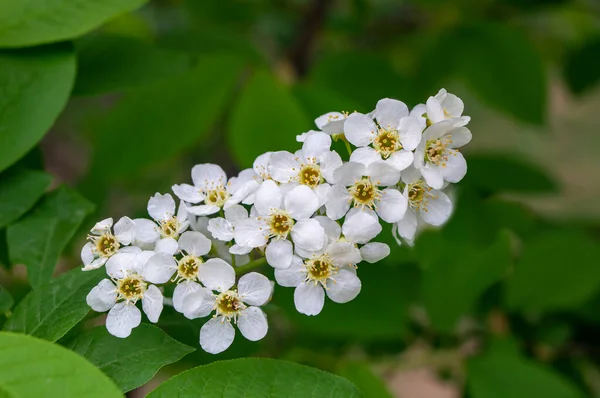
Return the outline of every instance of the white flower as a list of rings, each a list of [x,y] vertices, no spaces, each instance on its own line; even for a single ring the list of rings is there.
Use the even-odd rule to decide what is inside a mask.
[[[439,226],[447,221],[452,212],[453,206],[449,197],[442,191],[432,189],[422,179],[406,185],[403,195],[407,198],[409,205],[405,217],[393,226],[393,233],[396,238],[401,237],[411,245],[418,227],[422,223],[434,226]]]
[[[286,269],[275,269],[275,278],[280,285],[290,287],[296,287],[294,294],[295,307],[301,313],[308,315],[318,315],[323,308],[325,292],[333,302],[344,303],[353,300],[359,293],[361,289],[361,283],[356,274],[356,268],[353,266],[361,261],[360,251],[351,242],[334,242],[328,246],[324,252],[315,255],[304,261],[295,255],[291,266]]]
[[[262,339],[268,331],[268,326],[266,315],[259,307],[266,303],[271,297],[273,286],[270,280],[259,273],[251,272],[241,277],[238,282],[237,289],[232,289],[235,282],[235,274],[215,273],[202,279],[206,287],[189,295],[184,302],[185,313],[187,317],[192,318],[204,317],[215,311],[214,317],[204,324],[200,331],[200,345],[208,353],[215,354],[225,351],[232,343],[235,336],[235,330],[231,323],[235,323],[242,334],[247,340],[256,341]]]
[[[434,124],[452,118],[456,126],[464,126],[470,121],[470,117],[466,116],[462,116],[464,109],[463,101],[455,95],[447,92],[443,87],[435,96],[429,97],[425,106],[427,117],[429,124]]]
[[[208,220],[207,230],[210,232],[214,239],[224,242],[229,242],[234,239],[234,234],[235,226],[240,222],[248,218],[248,211],[242,206],[238,205],[234,205],[224,210],[225,218],[221,217],[213,218]],[[230,254],[241,255],[245,255],[251,252],[254,248],[250,247],[245,247],[235,244],[228,250]]]
[[[396,222],[403,218],[407,205],[406,200],[400,192],[393,188],[380,189],[380,187],[392,186],[398,183],[400,176],[400,171],[385,162],[379,160],[372,163],[367,167],[363,163],[353,162],[346,163],[335,171],[334,176],[336,183],[331,189],[326,206],[327,215],[334,220],[344,217],[352,205],[363,210],[368,209],[375,210],[379,217],[389,223]]]
[[[424,131],[422,140],[415,152],[414,166],[419,170],[429,186],[435,189],[441,189],[446,181],[454,183],[458,182],[465,176],[467,169],[466,161],[463,156],[457,149],[467,144],[472,138],[471,132],[465,127],[457,126],[453,120],[446,120],[433,124]]]
[[[315,118],[315,123],[320,130],[330,135],[339,134],[344,133],[344,124],[345,120],[348,116],[348,113],[334,112],[330,112]]]
[[[228,242],[213,238],[212,232],[209,229],[209,224],[213,218],[203,217],[195,217],[190,221],[190,225],[193,230],[202,233],[212,241],[212,247],[216,255],[220,258],[237,266],[244,265],[250,261],[249,253],[255,248],[242,247],[236,244],[230,246]],[[229,210],[235,212],[239,205],[235,205],[225,210],[225,214],[229,214]],[[248,212],[244,209],[245,215]]]
[[[418,119],[409,115],[408,109],[405,104],[399,101],[390,99],[382,99],[377,104],[375,111],[370,115],[366,115],[359,113],[355,113],[347,117],[344,126],[344,133],[349,142],[359,148],[352,153],[351,161],[356,161],[368,165],[377,160],[383,160],[401,171],[413,163],[413,155],[411,151],[415,149],[421,140],[422,126]]]
[[[144,274],[145,263],[156,253],[149,251],[144,251],[135,247],[131,247],[112,256],[106,263],[106,269],[111,279],[104,279],[90,291],[86,298],[87,304],[94,310],[100,312],[109,311],[106,321],[107,330],[114,336],[122,338],[128,337],[133,329],[141,323],[141,312],[136,306],[136,302],[141,299],[143,310],[151,322],[156,323],[162,311],[163,305],[163,295],[157,287],[149,283]]]
[[[235,227],[234,236],[236,243],[243,247],[260,247],[268,244],[265,251],[267,262],[272,266],[278,268],[285,268],[290,266],[292,260],[293,244],[287,239],[289,235],[294,244],[303,249],[313,251],[323,248],[325,231],[318,221],[310,218],[315,212],[319,206],[319,200],[317,196],[309,187],[302,185],[296,186],[284,194],[283,190],[273,181],[269,180],[264,182],[255,194],[255,210],[258,216],[242,220]]]
[[[175,216],[176,204],[173,198],[170,194],[161,195],[157,193],[149,200],[147,208],[149,215],[155,220],[141,219],[134,219],[137,231],[134,242],[134,245],[147,249],[173,254],[177,248],[176,238],[189,227],[188,213],[184,204],[181,203]]]
[[[127,217],[122,217],[114,226],[114,235],[110,228],[113,226],[113,218],[107,218],[97,223],[91,230],[91,235],[88,235],[89,242],[82,247],[81,258],[84,265],[83,271],[87,271],[99,268],[106,263],[108,259],[118,251],[122,245],[129,245],[134,239],[136,232],[136,227],[134,221]]]

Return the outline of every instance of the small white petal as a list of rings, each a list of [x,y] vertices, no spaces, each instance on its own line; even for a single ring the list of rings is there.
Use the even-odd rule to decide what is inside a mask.
[[[214,238],[222,241],[227,242],[232,240],[234,236],[234,229],[232,224],[227,219],[220,217],[209,220],[208,229]]]
[[[459,148],[469,143],[472,138],[472,134],[468,128],[464,127],[460,127],[452,130],[448,137],[452,141],[448,145],[449,148]]]
[[[109,276],[113,278],[119,279],[124,277],[126,272],[132,270],[136,261],[137,252],[125,252],[119,251],[109,259],[106,264],[106,271]]]
[[[332,260],[335,266],[339,267],[358,264],[361,260],[360,250],[351,242],[333,242],[327,247],[326,252]]]
[[[389,188],[382,191],[381,199],[376,204],[376,211],[380,218],[389,223],[394,223],[399,221],[403,218],[407,208],[408,202],[405,196],[396,189]]]
[[[359,293],[361,289],[361,284],[360,280],[355,273],[347,269],[342,269],[334,276],[333,280],[329,279],[327,282],[327,287],[326,292],[328,297],[333,301],[339,303],[345,303],[354,299]]]
[[[152,283],[161,284],[169,281],[177,269],[177,263],[173,256],[165,253],[158,253],[150,257],[143,267],[142,275],[145,280]]]
[[[347,186],[353,185],[356,181],[360,180],[363,176],[367,175],[367,170],[364,164],[356,162],[347,162],[340,167],[334,171],[334,180],[336,184]]]
[[[381,161],[381,155],[374,149],[370,147],[360,147],[353,151],[350,157],[350,162],[360,163],[368,167],[372,163],[376,161]]]
[[[329,196],[331,191],[331,185],[330,185],[326,183],[322,183],[324,184],[319,184],[314,191],[317,196],[318,200],[318,208],[320,208],[325,205],[325,203],[329,200]]]
[[[290,267],[286,269],[275,269],[275,278],[278,284],[285,287],[296,287],[306,279],[306,274],[303,260],[295,255]]]
[[[439,100],[434,97],[429,97],[426,103],[427,115],[429,119],[432,123],[437,123],[443,121],[445,118],[444,111]]]
[[[325,231],[318,221],[312,219],[300,220],[292,227],[291,234],[292,239],[295,245],[305,250],[314,251],[322,249],[325,241]]]
[[[194,287],[194,291],[189,293],[183,298],[181,306],[182,311],[185,317],[189,319],[194,319],[207,316],[213,311],[215,302],[215,296],[209,289],[201,287],[199,288]]]
[[[229,253],[233,254],[237,256],[243,256],[248,254],[255,248],[251,247],[247,247],[241,246],[237,244],[233,244],[229,249]],[[242,265],[236,259],[236,264],[237,266]]]
[[[164,253],[166,254],[173,255],[177,252],[179,247],[177,242],[174,238],[168,237],[169,238],[164,238],[159,240],[156,244],[154,251],[158,253]]]
[[[450,182],[455,183],[459,182],[466,174],[467,170],[467,165],[463,155],[459,152],[448,155],[448,160],[446,163],[446,167],[441,168],[441,173],[445,180]]]
[[[186,207],[187,211],[191,214],[198,216],[206,216],[211,215],[217,213],[220,209],[220,207],[215,205],[200,205],[196,206],[190,206]]]
[[[133,220],[128,217],[123,217],[115,224],[114,229],[115,236],[120,243],[126,245],[131,243],[135,237],[136,233],[136,226]]]
[[[306,138],[303,144],[302,148],[302,152],[305,158],[318,158],[324,153],[330,151],[332,141],[330,135],[320,132],[311,132]]]
[[[201,232],[191,231],[183,233],[179,239],[179,248],[188,254],[194,256],[198,257],[203,256],[209,253],[212,245],[211,241],[207,238]]]
[[[444,179],[441,168],[430,164],[425,164],[425,166],[420,169],[422,175],[428,185],[434,189],[442,189],[444,184]]]
[[[148,203],[147,209],[150,216],[154,219],[158,221],[163,221],[168,219],[175,215],[176,204],[174,200],[170,194],[162,195],[158,193],[151,197]]]
[[[116,302],[117,297],[117,293],[115,285],[108,279],[104,279],[98,283],[98,285],[93,288],[87,296],[86,299],[87,304],[95,311],[100,312],[104,312],[108,310],[114,306]]]
[[[90,263],[82,268],[82,271],[88,271],[100,268],[101,267],[107,262],[108,258],[104,257],[99,257],[94,260]]]
[[[234,225],[244,219],[248,218],[248,211],[243,206],[239,205],[234,205],[225,209],[224,213],[226,219]]]
[[[95,257],[93,251],[94,246],[91,242],[87,242],[82,248],[81,253],[81,259],[84,265],[87,266],[92,263]],[[84,269],[85,270],[90,270],[94,268],[92,268]]]
[[[200,188],[203,190],[210,190],[215,188],[218,186],[226,186],[227,178],[225,173],[219,165],[206,163],[208,164],[205,164],[196,165],[192,168],[191,175],[195,186]]]
[[[134,243],[135,244],[143,248],[153,247],[153,245],[160,237],[156,223],[148,219],[139,218],[134,220],[136,227],[136,233]]]
[[[396,232],[403,238],[409,241],[413,240],[417,230],[418,225],[418,221],[415,212],[410,208],[405,214],[404,218],[395,224]]]
[[[374,138],[378,130],[373,120],[369,116],[359,113],[353,113],[346,118],[344,125],[344,132],[347,139],[350,143],[357,147],[367,146]]]
[[[306,219],[313,215],[319,206],[319,199],[315,192],[307,186],[301,185],[294,188],[285,195],[284,204],[286,210],[295,220]]]
[[[396,169],[400,171],[404,170],[413,164],[414,159],[412,151],[401,150],[394,153],[385,161]]]
[[[235,330],[228,320],[223,317],[213,318],[203,325],[200,331],[200,346],[207,352],[213,354],[217,354],[226,350],[233,342],[235,335]]]
[[[447,195],[440,191],[433,190],[428,192],[427,203],[426,207],[422,208],[419,213],[424,222],[434,226],[438,226],[446,222],[451,215],[453,206],[451,201]]]
[[[400,171],[395,167],[385,162],[385,161],[380,160],[370,164],[367,169],[367,175],[370,176],[371,181],[377,185],[382,186],[390,186],[394,185],[398,183],[400,179]]]
[[[337,112],[330,112],[320,116],[316,120],[315,118],[315,123],[319,129],[329,134],[338,134],[343,132],[343,125],[346,117],[343,113]]]
[[[273,286],[270,280],[265,276],[256,272],[252,272],[242,276],[238,282],[238,293],[243,302],[255,306],[260,306],[266,303],[271,296],[273,290]]]
[[[335,182],[334,177],[334,173],[336,169],[342,166],[343,162],[340,156],[337,152],[333,151],[329,151],[321,155],[320,160],[319,158],[321,173],[322,175],[328,183],[332,184]]]
[[[223,260],[217,258],[213,258],[208,260],[199,267],[198,278],[203,285],[212,290],[216,290],[222,292],[227,290],[233,286],[235,282],[235,271],[232,266]]]
[[[423,126],[419,118],[413,116],[409,116],[400,120],[400,124],[398,133],[401,142],[404,149],[410,151],[414,150],[419,144],[422,138]]]
[[[370,263],[376,263],[380,261],[386,257],[390,254],[390,249],[388,245],[384,243],[376,242],[372,242],[365,245],[360,248],[360,253],[363,260]]]
[[[173,292],[173,306],[176,311],[183,313],[184,311],[184,302],[187,297],[191,294],[197,292],[202,289],[201,285],[195,282],[189,281],[183,281],[176,286]]]
[[[262,154],[257,157],[253,163],[253,169],[257,175],[264,179],[269,178],[268,170],[268,166],[270,161],[270,157],[273,152],[267,152]]]
[[[382,227],[376,214],[372,210],[368,209],[361,210],[356,208],[350,211],[346,217],[342,226],[342,233],[349,241],[361,244],[365,244],[378,235],[381,231]]]
[[[297,311],[306,315],[316,315],[320,313],[324,305],[324,298],[325,294],[322,286],[313,282],[303,282],[297,286],[294,292],[294,301]]]
[[[271,209],[277,209],[281,208],[282,203],[283,199],[283,195],[279,187],[273,180],[268,180],[263,182],[258,190],[256,191],[254,205],[257,211],[262,215],[268,215]]]
[[[149,285],[142,299],[142,307],[144,311],[150,322],[154,323],[158,322],[158,320],[163,308],[163,296],[160,290],[154,285]]]
[[[260,220],[256,218],[249,218],[239,222],[236,226],[234,233],[235,242],[239,245],[245,247],[259,247],[263,246],[267,243],[268,225],[264,220]]]
[[[329,193],[329,197],[327,202],[325,203],[327,216],[333,220],[337,220],[345,216],[350,208],[350,195],[346,186],[337,184],[333,185]]]
[[[141,312],[133,303],[122,302],[117,304],[109,311],[106,321],[106,327],[109,333],[120,338],[127,338],[131,333],[132,329],[138,326],[141,322]]]
[[[258,341],[266,336],[268,329],[268,325],[266,316],[260,308],[254,306],[250,306],[241,312],[237,321],[237,325],[240,331],[245,338],[251,341]]]
[[[293,254],[293,244],[288,240],[275,240],[270,242],[267,246],[265,251],[266,259],[268,264],[275,268],[287,268],[291,265]]]
[[[292,153],[285,151],[278,151],[271,154],[269,166],[268,170],[271,177],[276,181],[283,183],[288,183],[298,176],[300,169],[300,163],[298,158]]]
[[[91,230],[92,233],[96,235],[101,235],[109,231],[113,224],[113,219],[111,218],[107,218],[105,219],[100,221],[94,225],[94,226]]]
[[[173,185],[172,190],[179,199],[189,203],[193,203],[194,204],[199,203],[204,200],[204,197],[200,191],[200,188],[187,184],[181,184],[179,185]]]
[[[327,238],[332,241],[336,241],[339,240],[341,233],[341,228],[339,224],[328,217],[322,216],[317,216],[313,218],[318,221],[320,225],[324,228]]]

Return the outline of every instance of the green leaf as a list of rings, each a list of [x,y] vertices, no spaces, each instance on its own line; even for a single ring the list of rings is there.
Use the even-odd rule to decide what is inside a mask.
[[[282,306],[290,318],[300,329],[303,335],[316,335],[335,339],[364,341],[400,340],[405,336],[409,305],[416,295],[415,287],[418,286],[420,274],[416,268],[411,263],[393,264],[382,262],[375,264],[361,263],[357,271],[362,283],[361,292],[355,299],[347,303],[341,304],[336,303],[326,298],[325,306],[318,316],[308,316],[298,313],[293,302],[294,288],[276,287],[276,303]]]
[[[0,286],[0,314],[4,313],[11,309],[14,303],[14,301],[11,295],[4,287]]]
[[[24,47],[61,41],[80,36],[98,27],[110,19],[139,7],[148,0],[109,0],[97,1],[75,0],[9,0],[0,3],[0,47]]]
[[[362,393],[364,398],[393,398],[393,395],[389,391],[385,384],[380,377],[375,374],[367,362],[360,362],[355,361],[344,363],[340,368],[337,373],[352,382]]]
[[[19,218],[29,210],[42,195],[52,180],[51,176],[43,172],[30,170],[21,170],[2,176],[0,183],[0,228],[2,228]]]
[[[133,175],[139,170],[159,160],[164,161],[183,151],[188,150],[203,137],[220,115],[233,90],[243,66],[243,61],[235,57],[226,55],[215,55],[202,58],[197,66],[185,74],[150,85],[130,90],[108,115],[93,126],[93,132],[96,149],[91,173],[95,181],[108,178],[112,180],[121,175]],[[115,156],[116,144],[122,156]]]
[[[146,324],[142,324],[134,329],[130,337],[126,339],[120,339],[109,334],[104,326],[97,327],[83,334],[79,335],[73,340],[65,346],[78,353],[95,365],[113,380],[123,392],[132,390],[146,383],[165,365],[176,362],[195,349],[173,339],[160,329],[154,326]]]
[[[37,396],[51,398],[74,397],[95,397],[101,398],[123,397],[117,387],[99,370],[80,356],[60,346],[28,336],[4,332],[0,332],[0,387],[4,390],[9,392],[8,397],[33,397]]]
[[[490,351],[479,357],[470,360],[468,365],[467,380],[469,396],[473,398],[529,398],[533,397],[556,398],[581,398],[585,396],[573,386],[570,382],[554,371],[539,364],[521,357],[500,345],[496,345]]]
[[[0,52],[0,114],[0,171],[5,169],[27,153],[44,136],[66,104],[75,78],[75,59],[72,46],[64,44],[54,46],[9,52]],[[8,2],[2,2],[0,6],[0,19],[5,18],[5,13],[1,10]],[[10,4],[22,4],[13,0]],[[0,38],[4,38],[1,31]]]
[[[90,309],[86,302],[86,296],[97,283],[106,275],[102,272],[84,272],[79,269],[74,269],[53,279],[47,284],[40,288],[29,293],[15,308],[12,315],[5,325],[5,330],[33,335],[54,342],[63,336],[89,313]]]
[[[509,306],[514,309],[529,311],[552,311],[576,308],[592,297],[600,288],[600,268],[596,265],[600,256],[600,246],[596,240],[581,232],[564,229],[543,234],[525,244],[522,254],[508,283],[507,289]]]
[[[29,282],[32,287],[37,288],[49,281],[53,274],[61,253],[73,236],[85,217],[93,211],[94,206],[79,194],[66,186],[62,186],[49,194],[38,207],[26,217],[18,222],[8,227],[7,238],[10,259],[12,263],[25,264],[28,269]]]
[[[554,193],[558,191],[558,188],[552,177],[538,166],[530,162],[511,155],[503,154],[477,154],[468,156],[468,164],[469,170],[461,184],[469,184],[485,192],[494,193],[508,193],[541,194]]]
[[[87,36],[76,42],[76,47],[78,58],[78,71],[74,91],[74,95],[94,95],[118,90],[160,80],[173,75],[178,75],[189,69],[191,60],[189,56],[176,52],[161,49],[137,39],[123,36],[109,35],[97,35],[95,36]]]
[[[259,70],[252,76],[238,99],[230,119],[227,138],[234,158],[241,167],[251,167],[256,157],[265,152],[269,151],[288,150],[293,152],[299,145],[296,141],[296,135],[303,133],[313,127],[300,106],[287,89],[266,71]]]
[[[583,94],[600,82],[600,37],[595,37],[585,43],[580,47],[570,52],[567,57],[564,73],[564,77],[572,92],[579,94]]]
[[[246,398],[294,398],[317,397],[340,398],[357,398],[361,396],[360,392],[348,381],[337,376],[309,367],[289,362],[269,359],[237,359],[226,361],[216,362],[208,365],[197,367],[176,376],[167,381],[149,394],[147,398],[170,397],[176,396],[180,398],[192,397],[215,398],[237,398],[242,396]]]
[[[523,121],[535,124],[543,124],[547,113],[547,98],[546,76],[543,60],[531,43],[518,31],[503,25],[493,24],[483,24],[460,29],[459,31],[441,36],[442,46],[456,49],[453,56],[456,67],[455,71],[468,85],[471,90],[491,106],[506,112]]]
[[[452,332],[459,318],[463,315],[467,314],[479,296],[489,287],[503,277],[511,263],[511,243],[509,234],[502,232],[491,246],[483,249],[466,242],[448,242],[440,235],[423,235],[417,242],[416,249],[427,254],[422,256],[424,269],[422,277],[422,298],[431,322],[437,329],[446,332]]]

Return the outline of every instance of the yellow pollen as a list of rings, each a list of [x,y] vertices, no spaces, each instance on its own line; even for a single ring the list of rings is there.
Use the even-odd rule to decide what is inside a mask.
[[[177,238],[180,224],[176,216],[174,216],[169,219],[164,221],[159,222],[160,226],[159,231],[162,237],[170,237]]]
[[[426,186],[422,180],[408,186],[408,195],[409,205],[414,209],[418,211],[428,211],[427,207],[431,199],[437,198],[437,196],[431,193],[432,188]]]
[[[202,259],[193,256],[187,255],[178,261],[178,274],[177,279],[184,280],[195,280],[197,277],[199,268],[202,263]]]
[[[221,315],[225,316],[229,318],[236,317],[246,307],[239,297],[236,290],[230,290],[219,294],[216,300],[215,305],[217,316]]]
[[[402,148],[399,138],[398,131],[394,129],[390,130],[380,129],[378,134],[373,142],[373,146],[376,151],[380,153],[383,158],[386,158]]]
[[[139,299],[143,298],[144,292],[146,291],[147,285],[143,280],[141,276],[136,273],[133,273],[117,281],[117,288],[118,294],[120,299],[124,299],[128,301],[136,301]]]
[[[212,205],[220,207],[223,207],[224,203],[230,196],[228,192],[221,186],[220,186],[212,190],[207,191],[205,197],[205,203],[208,205]]]
[[[330,258],[327,254],[323,254],[313,258],[305,262],[305,265],[307,273],[307,279],[316,283],[321,283],[325,288],[327,280],[337,273],[338,267],[334,266]]]
[[[294,223],[293,219],[284,211],[278,210],[271,215],[268,223],[270,228],[271,234],[274,237],[285,239],[289,233]]]
[[[95,243],[95,250],[100,256],[105,257],[109,257],[116,253],[120,246],[119,242],[117,240],[111,233],[107,232],[99,237],[93,236],[87,237]]]
[[[312,188],[318,186],[321,181],[321,176],[320,167],[316,164],[307,164],[302,166],[298,175],[300,184],[306,185]]]
[[[349,193],[354,201],[354,206],[357,207],[359,206],[364,208],[365,207],[373,208],[376,201],[381,198],[381,193],[377,187],[372,183],[368,177],[364,177],[352,186],[348,188]]]

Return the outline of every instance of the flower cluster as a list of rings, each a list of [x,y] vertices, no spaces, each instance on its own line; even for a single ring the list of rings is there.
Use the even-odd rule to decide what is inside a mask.
[[[92,228],[88,243],[81,249],[85,272],[105,266],[107,276],[87,295],[87,302],[94,311],[107,312],[106,328],[116,337],[127,337],[141,321],[141,313],[136,304],[140,300],[142,309],[151,322],[157,322],[166,302],[189,319],[213,316],[200,329],[200,346],[213,355],[227,349],[234,340],[236,326],[244,337],[253,341],[262,339],[268,331],[267,318],[261,307],[271,299],[274,283],[262,274],[248,271],[265,261],[274,268],[275,281],[282,286],[294,288],[295,309],[306,315],[319,315],[327,297],[337,303],[349,302],[359,294],[361,287],[357,265],[361,262],[376,263],[390,254],[388,244],[373,241],[382,230],[382,222],[390,224],[396,241],[412,244],[417,231],[425,225],[440,226],[452,213],[452,202],[443,190],[464,178],[467,168],[459,148],[471,141],[471,132],[465,127],[471,118],[463,115],[463,102],[443,89],[411,110],[401,101],[382,98],[370,114],[330,112],[314,120],[318,128],[296,137],[302,148],[294,153],[283,151],[265,153],[257,158],[253,166],[228,179],[222,168],[213,164],[195,165],[191,172],[192,184],[184,183],[171,187],[179,203],[169,194],[155,194],[147,204],[149,218],[132,219],[124,217],[114,224],[112,219],[103,220]],[[349,152],[346,160],[331,148],[334,141],[342,141]],[[164,284],[175,283],[171,298],[164,298]]]

